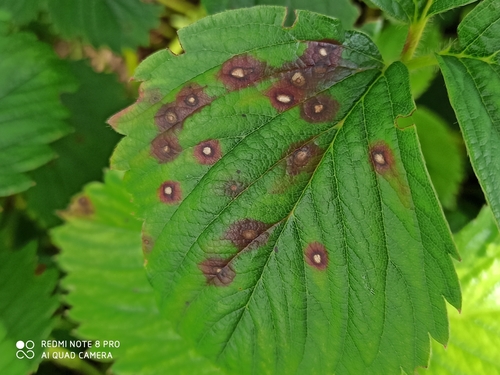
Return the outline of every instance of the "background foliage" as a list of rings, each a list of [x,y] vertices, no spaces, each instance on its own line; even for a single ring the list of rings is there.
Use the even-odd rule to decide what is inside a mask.
[[[500,75],[498,47],[495,42],[500,34],[499,5],[493,0],[468,5],[472,0],[438,0],[426,2],[374,0],[363,3],[346,0],[331,2],[319,1],[239,0],[211,1],[159,0],[155,2],[96,0],[89,1],[37,0],[0,0],[0,275],[0,372],[14,375],[27,373],[120,374],[221,374],[226,373],[177,332],[168,320],[162,319],[144,271],[142,251],[148,251],[148,244],[141,241],[140,211],[132,203],[120,172],[106,170],[111,154],[121,137],[105,123],[111,115],[135,101],[138,85],[129,81],[140,60],[167,47],[178,54],[183,50],[175,32],[208,14],[255,5],[286,5],[293,9],[305,9],[341,19],[343,28],[360,30],[374,40],[386,65],[401,59],[410,70],[409,80],[417,109],[409,119],[398,119],[401,129],[415,122],[427,169],[455,239],[462,261],[455,264],[462,288],[463,302],[461,312],[449,307],[450,337],[446,348],[434,340],[428,369],[418,368],[417,373],[442,374],[500,374],[500,303],[500,238],[496,221],[500,221],[499,174]],[[120,340],[121,346],[113,351],[114,361],[43,359],[20,361],[14,358],[16,340],[50,339]],[[408,35],[418,35],[419,44],[408,43]],[[114,165],[124,165],[119,153],[115,154]],[[290,11],[284,23],[291,25],[295,17]],[[487,195],[486,201],[476,175]]]

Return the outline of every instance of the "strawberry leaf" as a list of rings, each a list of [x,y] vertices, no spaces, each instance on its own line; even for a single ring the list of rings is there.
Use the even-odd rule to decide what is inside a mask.
[[[458,256],[427,173],[413,126],[401,129],[394,124],[398,116],[407,116],[414,110],[406,67],[396,62],[385,69],[375,45],[363,34],[343,31],[338,20],[301,10],[292,28],[282,27],[285,9],[277,7],[259,7],[228,12],[209,17],[178,32],[186,53],[177,57],[164,50],[152,56],[137,69],[136,79],[144,81],[138,103],[110,118],[110,124],[126,136],[111,157],[115,168],[127,169],[126,184],[138,207],[137,214],[145,219],[143,234],[150,276],[165,315],[198,351],[224,368],[244,374],[336,373],[341,374],[400,374],[402,368],[408,373],[428,362],[430,334],[442,344],[449,338],[444,297],[456,307],[460,307],[460,292],[450,256]]]

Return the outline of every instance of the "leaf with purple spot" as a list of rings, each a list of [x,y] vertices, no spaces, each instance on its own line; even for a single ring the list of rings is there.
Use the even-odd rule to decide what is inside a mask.
[[[343,31],[338,20],[300,10],[292,28],[283,27],[284,7],[258,7],[227,12],[204,19],[178,32],[186,52],[176,57],[166,50],[154,54],[141,64],[134,77],[142,82],[139,101],[110,119],[110,124],[125,136],[112,157],[113,168],[127,170],[125,181],[137,207],[137,215],[144,219],[143,229],[150,280],[160,296],[161,308],[180,334],[190,340],[198,351],[229,371],[245,374],[400,374],[401,368],[408,373],[428,362],[429,334],[443,344],[449,338],[444,297],[455,307],[460,307],[460,291],[450,255],[459,257],[425,169],[414,127],[398,128],[395,123],[398,116],[407,116],[414,110],[406,68],[400,63],[385,66],[374,44],[361,32]]]

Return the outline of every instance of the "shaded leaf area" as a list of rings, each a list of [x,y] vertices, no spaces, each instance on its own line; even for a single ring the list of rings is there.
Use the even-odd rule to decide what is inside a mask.
[[[337,18],[341,21],[344,28],[352,28],[359,15],[359,9],[349,0],[326,1],[320,0],[202,0],[203,5],[209,14],[212,14],[228,10],[259,5],[278,5],[287,6],[288,10],[288,17],[290,20],[289,24],[293,23],[293,12],[298,9],[307,10],[323,14]]]
[[[64,225],[52,230],[52,239],[62,251],[58,259],[60,266],[69,274],[63,279],[62,286],[69,291],[65,299],[71,306],[69,317],[80,324],[76,332],[77,337],[88,340],[120,340],[120,348],[109,349],[116,361],[112,368],[114,374],[142,374],[146,375],[161,374],[221,374],[221,371],[196,354],[173,330],[170,323],[160,317],[151,285],[147,281],[144,269],[140,235],[141,223],[129,214],[134,209],[121,181],[121,174],[116,172],[106,172],[105,183],[93,183],[86,186],[83,194],[77,197],[64,215],[67,221]],[[102,351],[102,348],[92,348],[93,351]]]
[[[110,74],[97,74],[87,65],[86,61],[68,63],[71,71],[80,83],[78,91],[73,94],[63,95],[62,102],[70,110],[71,114],[69,121],[75,131],[52,145],[58,157],[45,166],[29,174],[38,184],[26,193],[30,213],[35,216],[42,225],[48,227],[58,224],[60,220],[56,215],[56,211],[65,208],[68,204],[72,195],[76,194],[84,183],[101,179],[103,169],[108,165],[110,155],[120,137],[106,124],[106,120],[117,110],[130,103],[124,88],[117,80],[117,76]]]
[[[456,198],[465,174],[464,167],[465,150],[461,141],[460,135],[452,131],[446,121],[432,111],[421,105],[412,115],[410,118],[402,119],[397,123],[400,125],[411,124],[415,123],[418,133],[419,140],[429,174],[442,206],[447,209],[451,210],[456,209]]]
[[[1,374],[18,375],[24,375],[35,370],[41,358],[40,340],[46,340],[52,329],[54,321],[53,314],[59,305],[58,296],[53,293],[59,276],[55,269],[46,270],[40,274],[36,270],[36,245],[32,243],[23,249],[16,251],[10,251],[4,247],[0,247],[0,353],[0,370]],[[18,352],[16,345],[20,340],[27,344]],[[26,341],[33,341],[34,346]]]
[[[425,170],[414,128],[400,129],[394,125],[397,115],[409,115],[413,108],[406,69],[400,62],[384,69],[377,48],[362,33],[342,31],[338,20],[301,10],[293,28],[282,28],[285,9],[277,7],[259,7],[211,16],[179,32],[186,54],[175,57],[165,50],[150,57],[137,69],[136,78],[144,81],[138,102],[109,120],[119,132],[126,134],[111,159],[115,168],[129,169],[124,179],[145,222],[143,232],[151,280],[159,294],[165,317],[206,356],[233,372],[269,374],[399,374],[428,362],[429,334],[444,344],[448,334],[444,296],[455,306],[460,306],[460,292],[449,254],[456,256],[455,247]]]
[[[429,370],[420,372],[424,374],[448,375],[461,374],[465,375],[488,374],[500,374],[499,350],[500,342],[500,236],[493,216],[489,207],[484,207],[477,219],[469,224],[459,232],[456,238],[457,245],[463,257],[463,262],[456,265],[462,287],[464,302],[462,312],[450,311],[450,339],[446,349],[439,345],[434,345]]]
[[[26,190],[35,183],[26,173],[52,160],[57,155],[48,144],[67,134],[71,130],[63,120],[68,114],[66,109],[62,106],[59,97],[63,91],[74,91],[75,85],[70,73],[64,63],[60,62],[49,46],[37,41],[35,35],[23,33],[0,37],[0,53],[2,57],[0,64],[0,124],[1,133],[0,142],[0,196],[7,196]]]
[[[459,41],[457,46],[448,51],[441,53],[437,58],[445,80],[451,104],[454,110],[464,137],[470,159],[475,172],[484,191],[486,199],[490,206],[498,223],[500,223],[500,195],[498,191],[500,184],[500,61],[498,38],[500,31],[500,2],[493,0],[485,0],[466,16],[458,28]]]
[[[147,45],[149,41],[149,31],[159,25],[160,7],[135,0],[74,0],[69,2],[65,0],[47,0],[47,8],[54,26],[63,38],[80,38],[96,47],[107,46],[119,54],[123,48],[134,48]]]
[[[158,26],[161,8],[156,5],[136,0],[74,0],[70,1],[62,0],[0,0],[0,8],[10,13],[15,24],[24,25],[36,18],[40,11],[47,11],[55,29],[64,38],[80,38],[85,42],[92,44],[96,48],[106,46],[119,53],[125,48],[133,48],[149,45],[149,31]]]
[[[39,4],[40,0],[0,0],[0,9],[6,11],[11,17],[13,21],[17,24],[25,24],[33,20],[37,15],[39,8]]]
[[[371,1],[364,0],[368,3],[371,3],[377,6],[389,15],[401,21],[411,23],[430,16],[477,1],[478,0],[369,0]]]
[[[409,28],[407,24],[390,24],[376,36],[375,41],[387,65],[400,59],[405,43]],[[426,28],[415,52],[414,57],[416,58],[433,53],[441,47],[443,41],[441,33],[437,24],[429,23]],[[435,66],[427,66],[410,71],[410,83],[413,97],[416,99],[428,89],[438,70]]]

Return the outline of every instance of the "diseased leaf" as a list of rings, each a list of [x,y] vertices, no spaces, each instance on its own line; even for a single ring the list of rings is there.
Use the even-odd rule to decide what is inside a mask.
[[[68,274],[63,281],[63,287],[69,291],[66,300],[71,306],[69,313],[70,318],[80,323],[76,333],[79,338],[90,340],[116,340],[120,342],[119,348],[109,350],[116,361],[112,368],[113,374],[150,375],[157,374],[196,375],[223,374],[220,370],[192,351],[184,340],[174,333],[169,322],[160,318],[153,291],[144,273],[140,231],[141,223],[129,215],[134,208],[122,184],[120,173],[107,171],[104,183],[93,183],[85,186],[84,195],[78,196],[65,215],[67,223],[51,231],[52,239],[63,250],[58,259],[61,266]],[[93,351],[98,352],[104,349],[93,347]]]
[[[35,370],[41,360],[40,340],[46,340],[52,329],[54,321],[53,314],[59,305],[58,298],[54,293],[57,281],[57,271],[53,269],[47,270],[41,274],[35,276],[36,262],[36,245],[32,243],[20,251],[10,251],[4,247],[0,247],[0,354],[0,373],[12,375],[24,375]]]
[[[459,43],[457,47],[442,53],[438,56],[438,61],[445,80],[451,104],[455,112],[463,134],[473,168],[485,193],[486,198],[499,224],[500,222],[500,196],[498,188],[500,184],[500,59],[498,39],[500,32],[500,2],[493,0],[486,0],[480,4],[464,18],[458,29]]]
[[[456,266],[459,275],[463,291],[464,303],[461,313],[450,311],[450,339],[446,349],[439,345],[434,344],[429,370],[420,373],[431,375],[448,375],[461,374],[466,375],[487,374],[496,375],[500,374],[499,350],[500,344],[500,236],[490,209],[486,206],[481,212],[476,220],[470,223],[458,233],[456,240],[464,261]]]
[[[204,19],[178,32],[186,53],[177,57],[164,50],[150,57],[137,69],[136,79],[144,81],[139,102],[111,118],[110,123],[125,135],[112,157],[114,168],[128,169],[125,179],[138,207],[137,214],[145,219],[142,238],[149,243],[148,271],[159,296],[164,315],[203,355],[232,372],[243,374],[400,374],[402,369],[408,373],[428,362],[429,333],[441,343],[447,342],[448,330],[444,297],[456,307],[460,307],[460,292],[450,256],[458,256],[423,163],[414,127],[401,129],[394,124],[397,117],[409,115],[413,109],[406,67],[399,62],[385,68],[377,49],[363,33],[342,31],[338,20],[300,10],[293,28],[282,27],[285,9],[277,7],[258,7],[227,12]]]
[[[85,61],[69,63],[69,67],[80,84],[78,91],[73,94],[63,95],[62,102],[71,111],[70,124],[74,127],[74,132],[53,144],[53,148],[59,156],[45,166],[31,173],[32,178],[36,181],[37,185],[26,193],[29,211],[45,226],[53,226],[61,222],[56,216],[56,210],[61,210],[67,206],[72,195],[76,194],[84,183],[101,178],[103,168],[107,166],[109,158],[119,138],[105,122],[116,110],[130,103],[127,97],[123,86],[118,83],[116,76],[109,74],[97,74],[87,65]]]
[[[80,38],[96,47],[107,46],[116,52],[121,53],[123,48],[135,48],[139,46],[148,44],[150,30],[156,28],[159,22],[160,8],[152,4],[147,4],[138,0],[47,0],[47,8],[54,26],[61,35],[66,38]]]
[[[359,15],[359,9],[349,0],[337,0],[333,1],[315,0],[221,0],[202,0],[203,5],[209,14],[213,14],[227,10],[260,5],[280,5],[288,7],[289,16],[292,16],[293,12],[298,9],[311,11],[337,18],[341,21],[344,28],[352,28]]]
[[[8,196],[28,189],[34,183],[26,173],[48,162],[56,156],[48,144],[68,133],[70,129],[63,120],[68,114],[60,102],[59,95],[64,91],[74,91],[74,81],[63,63],[59,61],[49,46],[37,41],[35,36],[27,33],[19,33],[8,36],[0,36],[0,69],[2,73],[0,80],[0,196]]]
[[[478,0],[396,0],[369,0],[389,15],[401,21],[412,23],[424,18],[430,16],[477,1]]]

